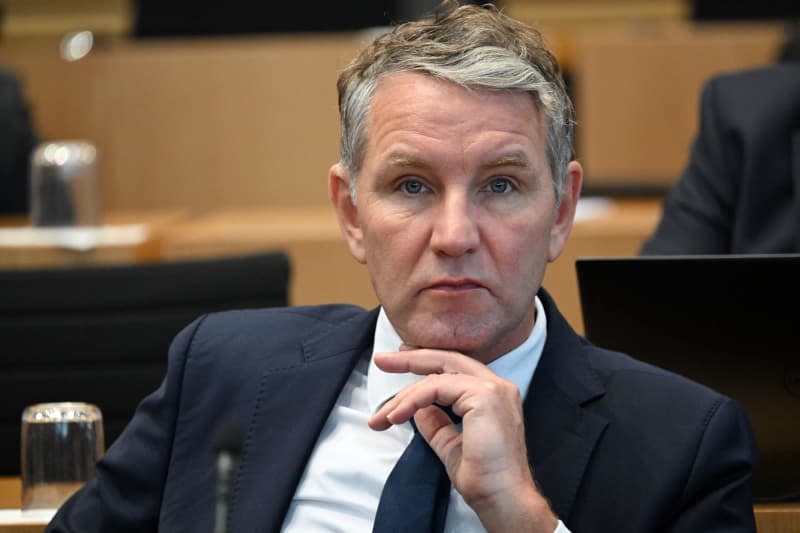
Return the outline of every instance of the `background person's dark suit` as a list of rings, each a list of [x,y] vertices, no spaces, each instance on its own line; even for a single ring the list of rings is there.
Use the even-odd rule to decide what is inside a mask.
[[[214,511],[214,472],[210,447],[211,436],[219,421],[232,420],[241,425],[245,436],[242,464],[234,483],[230,532],[278,531],[322,426],[358,358],[370,354],[377,314],[346,305],[212,314],[185,329],[172,344],[168,376],[161,388],[143,402],[129,427],[101,461],[97,478],[63,506],[47,531],[146,531],[193,532],[210,530]],[[572,331],[547,295],[540,291],[548,322],[547,341],[525,403],[527,441],[533,469],[542,491],[572,532],[723,532],[754,531],[749,479],[755,448],[743,410],[730,400],[676,376],[589,344]]]
[[[800,63],[778,65],[717,76],[707,83],[702,96],[700,127],[686,170],[666,199],[662,218],[656,231],[642,248],[642,254],[800,253]]]
[[[28,212],[29,183],[28,179],[31,154],[38,141],[20,82],[11,72],[0,68],[0,214],[24,214]]]

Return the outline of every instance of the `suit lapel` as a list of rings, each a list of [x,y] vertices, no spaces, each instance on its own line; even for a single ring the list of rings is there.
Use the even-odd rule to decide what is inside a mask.
[[[308,333],[304,342],[297,347],[303,363],[286,368],[269,368],[265,371],[250,425],[246,433],[242,461],[234,488],[230,528],[235,531],[278,531],[319,434],[344,384],[357,361],[371,350],[377,310],[361,313],[341,324],[322,327]],[[532,467],[537,482],[559,517],[568,517],[593,450],[608,422],[603,418],[581,407],[604,393],[585,358],[585,347],[558,311],[547,293],[543,289],[539,294],[543,301],[548,322],[547,342],[524,404],[527,443]]]
[[[583,408],[585,404],[603,395],[605,390],[592,371],[586,358],[585,346],[560,314],[547,293],[543,290],[538,293],[543,302],[548,323],[546,344],[525,401],[526,438],[532,470],[542,492],[548,498],[555,513],[566,520],[570,513],[579,487],[596,444],[608,424],[606,419]]]
[[[302,363],[288,368],[270,368],[264,373],[258,397],[247,433],[238,477],[234,486],[231,525],[231,531],[278,531],[317,438],[342,388],[358,359],[371,350],[377,311],[359,314],[341,324],[328,325],[307,332],[302,343],[297,348],[302,354]]]

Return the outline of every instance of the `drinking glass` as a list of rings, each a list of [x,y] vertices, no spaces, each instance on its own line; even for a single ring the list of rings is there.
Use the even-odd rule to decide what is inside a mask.
[[[22,415],[21,438],[21,461],[22,509],[57,508],[70,496],[95,475],[95,463],[104,452],[104,437],[102,415],[99,409],[91,404],[75,402],[37,404],[26,407]]]
[[[68,141],[51,141],[38,144],[31,157],[30,182],[30,208],[32,226],[98,226],[101,222],[101,199],[100,182],[98,174],[98,159],[96,146],[87,141],[72,140]]]

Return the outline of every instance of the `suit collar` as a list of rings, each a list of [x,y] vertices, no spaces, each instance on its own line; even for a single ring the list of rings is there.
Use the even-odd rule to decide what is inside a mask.
[[[298,347],[303,363],[289,367],[270,367],[265,371],[246,436],[239,475],[233,487],[231,530],[249,530],[256,524],[264,524],[264,531],[278,531],[320,432],[343,386],[359,358],[370,356],[377,313],[377,309],[370,312],[360,312],[341,323],[323,325],[309,331]],[[560,314],[548,293],[542,289],[539,294],[547,316],[547,340],[525,402],[526,438],[531,463],[537,483],[559,517],[567,519],[594,447],[609,422],[605,419],[586,410],[583,406],[604,394],[604,389],[587,362],[585,345]]]
[[[577,492],[595,446],[608,424],[608,420],[585,409],[586,405],[604,394],[604,388],[589,364],[586,344],[572,329],[558,310],[547,292],[542,289],[539,294],[545,307],[548,323],[547,339],[540,363],[534,376],[524,406],[526,425],[526,439],[532,470],[540,488],[558,516],[565,520],[569,517]]]
[[[575,332],[557,308],[551,296],[542,288],[539,293],[548,320],[547,337],[540,364],[541,371],[534,376],[533,384],[537,383],[536,376],[553,380],[556,387],[575,404],[580,405],[593,399],[604,393],[604,388],[586,358],[586,341]]]

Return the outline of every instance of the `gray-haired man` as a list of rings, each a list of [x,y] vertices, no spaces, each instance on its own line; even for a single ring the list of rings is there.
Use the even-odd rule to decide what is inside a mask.
[[[211,522],[214,477],[208,453],[209,434],[220,420],[231,417],[245,430],[244,451],[234,487],[229,524],[232,531],[369,531],[381,515],[392,477],[418,431],[446,471],[445,516],[423,527],[402,524],[420,510],[394,502],[399,514],[379,530],[516,531],[754,531],[749,481],[755,451],[746,417],[734,402],[687,380],[591,345],[573,332],[541,286],[546,264],[559,256],[570,232],[583,174],[572,154],[572,110],[557,65],[536,31],[489,8],[444,6],[434,19],[402,25],[369,45],[339,77],[342,128],[341,160],[329,170],[330,194],[351,254],[366,266],[381,306],[370,312],[345,305],[229,313],[203,317],[179,335],[172,346],[165,385],[144,401],[130,426],[101,462],[98,478],[65,505],[52,524],[51,531],[136,530],[197,531]]]

